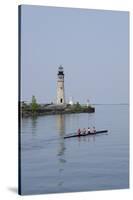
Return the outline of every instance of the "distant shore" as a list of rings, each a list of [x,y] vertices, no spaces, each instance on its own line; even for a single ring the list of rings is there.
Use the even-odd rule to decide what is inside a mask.
[[[26,104],[24,104],[20,105],[20,112],[22,117],[28,117],[37,116],[50,115],[63,114],[80,113],[93,113],[95,112],[95,108],[90,105],[89,106],[80,104],[78,103],[72,105],[68,104],[61,105],[51,104],[38,104],[38,105],[34,111],[31,106]]]

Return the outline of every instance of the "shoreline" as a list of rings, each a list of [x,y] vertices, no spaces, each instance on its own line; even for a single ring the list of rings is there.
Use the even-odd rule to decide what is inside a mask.
[[[82,106],[78,108],[77,107],[69,106],[64,107],[60,106],[56,106],[52,107],[48,107],[40,108],[36,109],[36,111],[31,110],[33,109],[28,109],[20,108],[20,114],[22,118],[31,117],[44,116],[51,115],[66,114],[70,114],[85,113],[93,113],[95,112],[95,108],[90,106],[88,107]]]

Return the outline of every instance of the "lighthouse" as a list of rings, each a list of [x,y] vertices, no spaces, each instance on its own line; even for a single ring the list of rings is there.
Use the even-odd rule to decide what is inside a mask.
[[[57,104],[61,105],[65,104],[65,100],[64,87],[64,74],[63,67],[60,65],[58,69],[57,80]]]

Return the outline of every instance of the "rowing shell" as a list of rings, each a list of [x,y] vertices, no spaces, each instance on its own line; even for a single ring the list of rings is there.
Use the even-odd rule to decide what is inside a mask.
[[[75,137],[81,137],[89,135],[94,135],[108,132],[108,130],[100,130],[102,131],[97,131],[94,133],[81,134],[79,135],[77,134],[65,136],[64,139]]]

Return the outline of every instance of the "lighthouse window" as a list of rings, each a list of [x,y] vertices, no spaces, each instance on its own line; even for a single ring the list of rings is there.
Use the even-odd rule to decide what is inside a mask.
[[[60,100],[60,103],[62,103],[62,97]]]
[[[59,79],[62,79],[62,76],[59,76]]]
[[[61,86],[60,89],[63,89]]]

